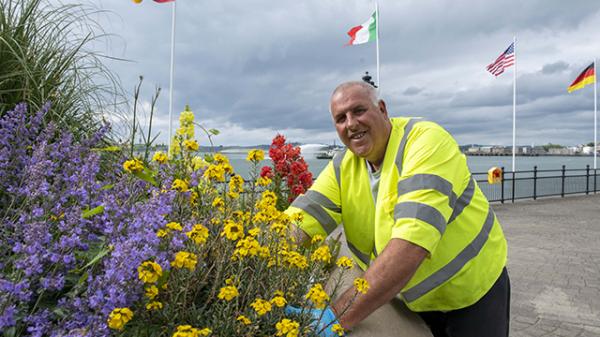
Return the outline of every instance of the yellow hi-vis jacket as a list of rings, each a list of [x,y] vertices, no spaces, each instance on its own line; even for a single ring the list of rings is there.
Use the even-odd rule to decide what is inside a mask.
[[[392,128],[383,163],[376,203],[373,198],[366,161],[347,150],[335,156],[321,173],[311,188],[293,202],[287,212],[291,214],[302,210],[304,219],[300,226],[309,236],[330,234],[339,223],[343,223],[348,245],[356,261],[364,271],[393,238],[404,239],[427,250],[429,254],[399,295],[412,311],[448,311],[470,306],[483,297],[496,281],[506,263],[507,245],[501,228],[486,198],[471,175],[465,157],[460,151],[454,139],[438,124],[413,118],[391,118]]]

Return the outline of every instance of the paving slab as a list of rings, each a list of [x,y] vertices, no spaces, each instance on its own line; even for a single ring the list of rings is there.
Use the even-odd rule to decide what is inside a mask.
[[[505,232],[508,242],[508,269],[511,279],[512,292],[511,307],[511,337],[548,336],[562,336],[575,337],[600,336],[600,194],[593,195],[543,199],[519,202],[512,204],[493,204],[493,208]]]

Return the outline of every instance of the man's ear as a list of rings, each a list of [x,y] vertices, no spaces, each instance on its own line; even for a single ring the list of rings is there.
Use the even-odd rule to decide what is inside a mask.
[[[386,116],[388,116],[388,114],[386,105],[385,101],[380,99],[378,103],[379,110]]]

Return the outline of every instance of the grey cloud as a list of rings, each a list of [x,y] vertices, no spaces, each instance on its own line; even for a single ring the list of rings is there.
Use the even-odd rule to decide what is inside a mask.
[[[564,71],[565,70],[569,68],[569,64],[563,61],[557,61],[557,62],[549,64],[544,65],[542,69],[542,73],[547,74],[551,74]]]

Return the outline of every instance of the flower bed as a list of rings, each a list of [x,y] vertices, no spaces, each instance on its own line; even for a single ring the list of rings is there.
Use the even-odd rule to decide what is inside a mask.
[[[275,168],[262,170],[258,166],[264,155],[260,150],[252,150],[247,157],[252,163],[256,183],[249,186],[234,172],[226,156],[218,153],[204,157],[197,156],[198,144],[194,137],[194,114],[186,110],[180,118],[181,125],[170,154],[156,153],[149,164],[137,158],[123,158],[116,162],[108,155],[115,147],[96,148],[108,127],[104,127],[92,138],[76,144],[70,134],[42,121],[50,106],[33,114],[23,103],[3,116],[0,122],[0,200],[3,224],[0,233],[0,329],[5,336],[274,336],[316,336],[308,309],[324,307],[333,295],[325,292],[322,285],[329,279],[337,244],[316,236],[308,244],[298,245],[289,230],[303,219],[298,215],[288,216],[282,208],[311,185],[312,179],[298,149],[286,144],[283,136],[277,136],[270,152]],[[299,315],[286,315],[284,308],[288,303],[308,310]],[[352,262],[345,257],[336,261],[341,268],[352,268]],[[357,281],[358,291],[366,287]],[[290,188],[284,195],[284,183]]]

